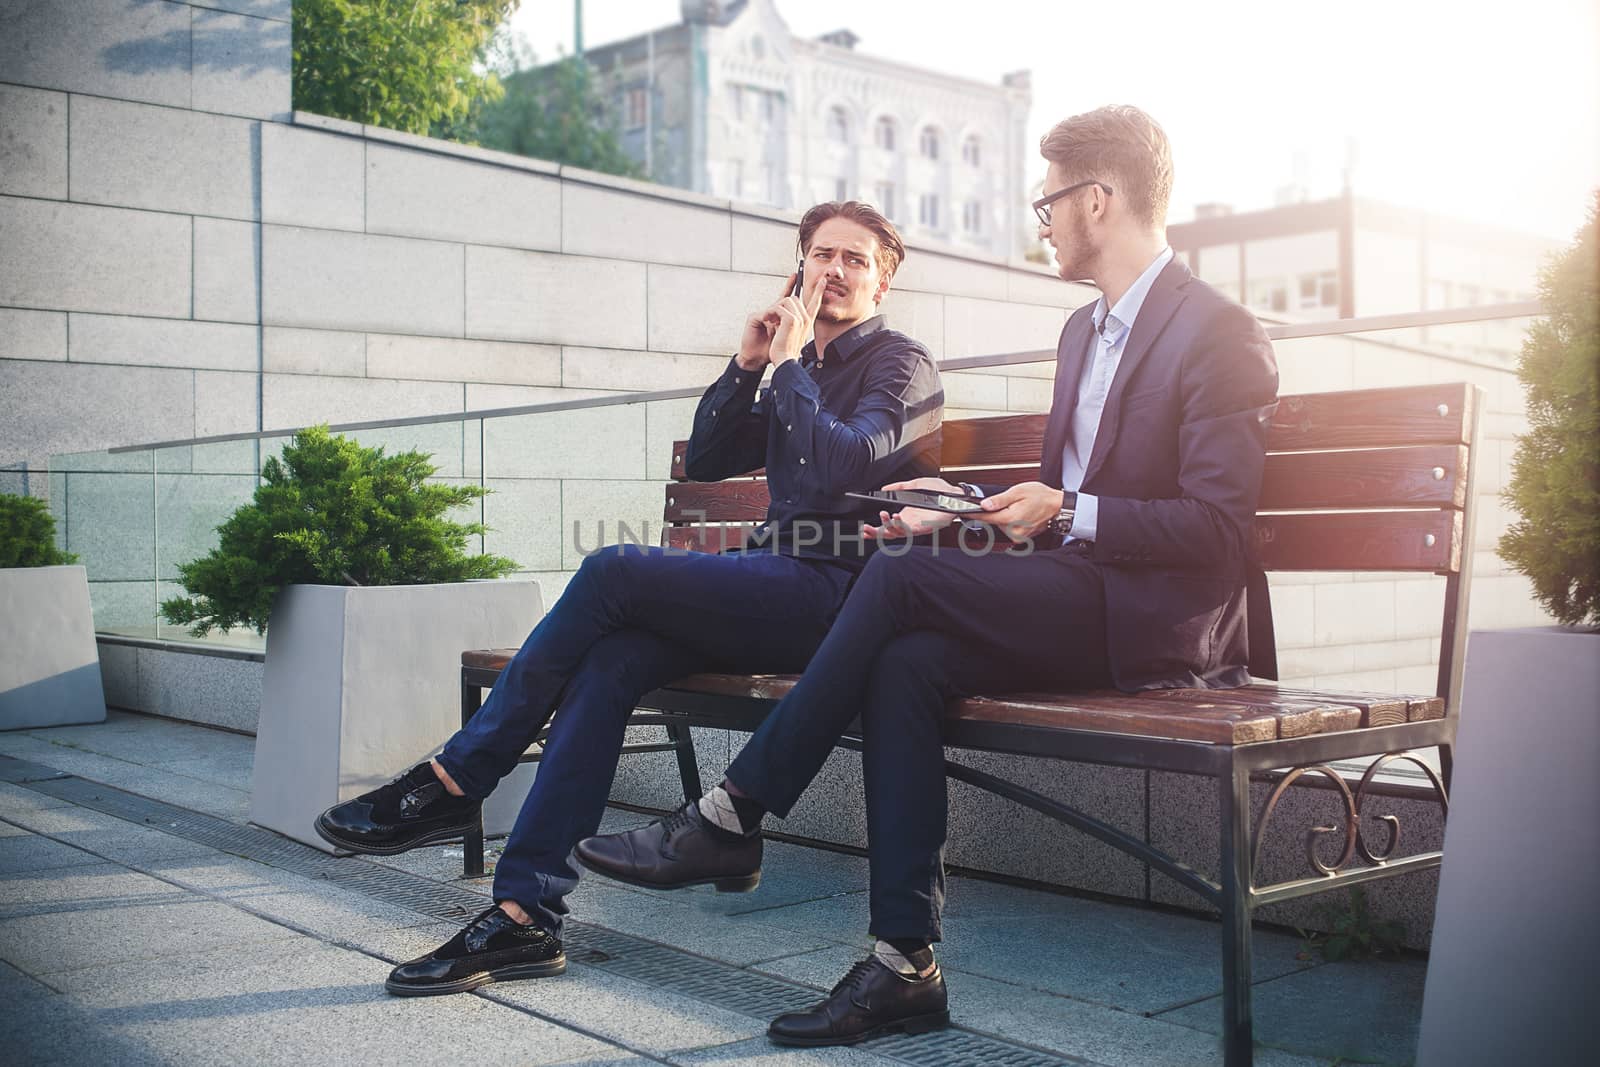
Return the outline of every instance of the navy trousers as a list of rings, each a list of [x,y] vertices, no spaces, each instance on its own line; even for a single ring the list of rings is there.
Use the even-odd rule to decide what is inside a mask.
[[[785,816],[855,716],[861,715],[870,855],[871,933],[877,937],[940,939],[947,814],[941,724],[949,700],[979,693],[1095,688],[1111,685],[1104,630],[1104,588],[1097,567],[1070,548],[1015,554],[964,555],[958,550],[915,547],[874,555],[798,684],[769,716],[727,770],[727,779],[774,814]]]
[[[856,572],[842,565],[762,553],[711,555],[632,545],[607,547],[586,558],[556,605],[530,634],[472,720],[448,742],[436,758],[468,796],[487,797],[556,712],[536,778],[496,868],[493,898],[515,900],[543,926],[558,932],[567,909],[563,901],[580,877],[569,857],[574,844],[597,830],[622,747],[627,721],[640,696],[672,680],[697,672],[790,673],[802,671],[838,612]]]

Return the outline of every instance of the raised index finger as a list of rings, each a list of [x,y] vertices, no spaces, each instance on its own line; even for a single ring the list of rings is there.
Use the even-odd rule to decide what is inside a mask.
[[[808,319],[814,321],[818,313],[827,285],[827,279],[825,275],[819,275],[810,280],[811,284],[811,292],[805,294],[805,307]]]

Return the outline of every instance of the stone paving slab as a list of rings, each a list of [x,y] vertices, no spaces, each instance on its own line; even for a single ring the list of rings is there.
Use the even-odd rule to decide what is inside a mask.
[[[63,800],[11,782],[0,782],[0,819],[12,818],[14,814],[47,809],[72,806],[69,801]]]
[[[1305,1050],[1363,1063],[1410,1064],[1416,1056],[1426,965],[1422,960],[1405,959],[1369,964],[1341,961],[1254,986],[1255,1040],[1283,1048]],[[1165,1014],[1161,1018],[1220,1034],[1220,1007],[1214,998]]]
[[[208,850],[206,855],[150,864],[146,869],[169,881],[325,939],[343,942],[372,930],[431,924],[434,920],[422,913],[384,903],[329,883],[251,861]]]
[[[0,1003],[10,1005],[57,995],[57,991],[0,960]]]
[[[807,1049],[776,1046],[764,1036],[731,1044],[699,1049],[684,1055],[671,1057],[671,1063],[701,1067],[814,1067],[890,1067],[904,1062],[872,1054],[870,1042],[853,1047]]]
[[[301,938],[232,953],[190,955],[133,965],[96,967],[61,976],[63,988],[81,1022],[130,1045],[156,1049],[170,1063],[384,1063],[411,1058],[479,1064],[550,1064],[614,1058],[619,1050],[593,1038],[473,996],[394,998],[366,979],[366,960],[356,953]],[[428,1056],[428,1049],[448,1049],[448,1056]]]
[[[74,911],[71,922],[63,922],[59,913],[31,914],[0,920],[0,956],[30,975],[50,980],[53,975],[116,962],[151,961],[170,956],[212,952],[226,957],[250,944],[294,938],[292,931],[215,902],[186,902],[149,906],[129,906]]]
[[[0,838],[0,878],[6,878],[22,872],[97,864],[101,861],[98,857],[52,840],[27,833]]]
[[[136,866],[162,860],[212,852],[208,847],[146,825],[141,825],[88,809],[75,807],[50,809],[16,815],[14,821],[34,833],[45,835],[63,844],[80,849],[104,859]]]
[[[193,897],[180,889],[117,864],[103,862],[92,856],[93,864],[65,869],[43,869],[21,872],[0,880],[0,920],[32,915],[55,914],[177,904],[189,902]]]

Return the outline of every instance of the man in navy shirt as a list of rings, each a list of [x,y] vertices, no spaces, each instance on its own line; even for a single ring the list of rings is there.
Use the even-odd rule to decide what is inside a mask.
[[[870,206],[853,201],[825,203],[808,210],[798,229],[804,284],[791,274],[777,302],[747,318],[736,357],[700,401],[686,458],[690,478],[712,481],[766,467],[771,502],[766,519],[743,550],[713,555],[634,545],[609,546],[587,557],[555,607],[530,634],[479,711],[437,754],[385,786],[327,810],[315,824],[322,838],[352,852],[387,855],[460,836],[474,824],[482,802],[557,711],[537,776],[497,866],[491,907],[435,951],[394,968],[385,987],[399,996],[463,992],[494,981],[555,975],[566,969],[560,934],[566,896],[579,881],[569,855],[575,843],[598,829],[630,714],[642,694],[697,672],[792,673],[804,669],[877,542],[860,535],[877,512],[843,493],[938,473],[942,390],[934,361],[923,345],[887,327],[876,311],[905,252],[893,225]],[[725,890],[754,888],[749,878],[706,878]],[[693,804],[680,817],[697,822]],[[770,364],[771,385],[759,389]]]

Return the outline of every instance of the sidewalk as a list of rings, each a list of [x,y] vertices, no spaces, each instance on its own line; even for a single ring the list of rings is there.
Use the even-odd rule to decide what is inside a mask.
[[[0,1045],[9,1063],[174,1063],[863,1064],[1095,1065],[1129,1067],[1219,1065],[1219,926],[1201,919],[952,876],[941,950],[957,1028],[916,1038],[893,1037],[847,1049],[795,1051],[770,1045],[763,1033],[771,1015],[813,1002],[867,949],[864,858],[770,842],[760,891],[722,896],[707,888],[666,895],[587,878],[572,897],[565,977],[490,986],[470,996],[390,998],[381,987],[391,965],[434,948],[488,901],[489,879],[461,880],[459,847],[442,846],[388,859],[337,859],[246,824],[253,738],[117,712],[105,724],[0,734]],[[1409,1064],[1415,1047],[1425,966],[1421,961],[1331,965],[1297,959],[1298,938],[1258,930],[1254,962],[1257,1065],[1291,1067],[1357,1062]],[[636,825],[648,816],[611,811],[605,831]]]

